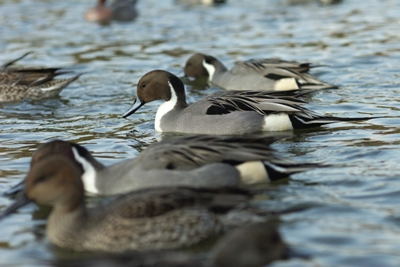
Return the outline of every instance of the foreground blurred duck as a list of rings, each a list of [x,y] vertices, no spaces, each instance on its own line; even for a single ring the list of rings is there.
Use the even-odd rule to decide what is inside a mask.
[[[96,6],[88,10],[85,14],[85,20],[92,22],[107,23],[112,20],[121,21],[132,21],[137,17],[138,13],[136,9],[136,4],[137,0],[114,0],[109,8],[105,4],[106,0],[98,0]]]
[[[261,212],[260,215],[243,208],[252,197],[245,191],[234,191],[214,192],[194,189],[176,188],[144,190],[123,195],[106,204],[89,209],[85,206],[84,187],[82,182],[79,168],[66,157],[58,155],[44,159],[33,165],[26,178],[24,193],[19,195],[14,204],[3,211],[0,217],[1,219],[23,206],[33,201],[40,205],[51,205],[53,209],[48,219],[46,233],[49,241],[58,246],[78,251],[91,250],[96,251],[120,252],[128,250],[148,250],[171,249],[189,246],[215,235],[231,227],[251,222],[265,221],[267,216]],[[235,209],[240,204],[242,209]]]
[[[309,110],[301,105],[305,102],[294,97],[280,96],[273,96],[277,92],[254,91],[228,91],[215,93],[189,105],[186,101],[184,86],[181,80],[171,73],[160,70],[154,70],[144,75],[140,80],[137,86],[137,96],[139,103],[134,102],[131,108],[124,114],[123,118],[130,116],[146,103],[156,100],[165,100],[158,109],[155,119],[155,130],[159,132],[176,132],[198,134],[213,134],[230,135],[251,133],[265,131],[281,131],[314,127],[341,121],[351,121],[371,119],[372,118],[346,118],[325,116]]]
[[[105,195],[118,194],[148,188],[185,186],[195,188],[207,188],[211,189],[227,187],[237,187],[241,183],[251,184],[256,183],[264,183],[284,178],[292,174],[322,166],[318,164],[297,164],[279,157],[269,146],[273,142],[279,138],[263,137],[234,137],[224,138],[216,136],[185,136],[165,140],[151,145],[136,157],[107,167],[102,164],[93,157],[88,150],[81,146],[73,143],[59,140],[52,141],[41,145],[32,156],[31,167],[46,158],[56,155],[63,155],[69,158],[83,170],[82,178],[86,192]],[[11,194],[21,189],[18,185],[7,192]]]
[[[30,53],[27,53],[21,57],[7,63],[0,67],[0,102],[17,101],[27,98],[36,100],[41,99],[54,97],[58,95],[64,88],[77,79],[80,75],[65,79],[54,79],[56,76],[67,73],[71,71],[60,71],[60,68],[46,68],[24,67],[12,67],[14,63],[28,55]]]
[[[238,61],[230,71],[219,60],[211,56],[197,53],[188,59],[184,68],[184,72],[186,76],[197,78],[202,77],[208,77],[210,82],[218,86],[227,90],[262,90],[271,91],[275,90],[279,91],[288,90],[299,90],[303,89],[314,90],[337,88],[336,86],[327,83],[320,80],[308,73],[313,66],[309,63],[300,63],[292,61],[286,61],[278,59],[252,59],[245,61]]]

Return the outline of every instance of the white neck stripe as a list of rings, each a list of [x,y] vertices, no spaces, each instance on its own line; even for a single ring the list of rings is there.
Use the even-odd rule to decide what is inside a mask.
[[[72,150],[76,161],[77,161],[82,165],[84,172],[81,177],[82,180],[84,184],[85,191],[92,193],[98,194],[99,192],[96,186],[96,171],[92,164],[79,154],[76,148],[72,146]]]
[[[162,132],[161,125],[161,121],[163,116],[172,110],[175,106],[178,100],[177,97],[175,90],[170,82],[169,80],[168,83],[171,92],[171,96],[170,100],[165,102],[161,104],[157,111],[155,119],[155,130],[159,132]]]
[[[203,65],[204,67],[207,71],[209,75],[209,81],[212,81],[213,76],[215,72],[215,67],[211,64],[206,63],[205,58],[203,61]]]

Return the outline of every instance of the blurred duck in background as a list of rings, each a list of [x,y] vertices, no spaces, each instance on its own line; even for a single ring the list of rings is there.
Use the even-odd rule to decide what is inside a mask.
[[[311,68],[320,66],[309,63],[301,63],[294,61],[287,61],[275,58],[250,59],[250,60],[236,62],[230,70],[220,61],[216,58],[212,56],[200,53],[196,53],[187,60],[184,69],[185,76],[196,78],[208,77],[209,82],[221,88],[228,90],[257,90],[274,91],[297,90],[316,90],[337,88],[337,86],[327,83],[310,74],[309,72]]]
[[[14,60],[8,62],[1,66],[0,67],[0,102],[20,101],[27,98],[35,100],[54,97],[58,95],[63,89],[78,78],[81,74],[76,75],[72,77],[63,79],[54,79],[55,77],[64,74],[71,73],[74,71],[63,71],[62,68],[51,68],[31,67],[13,66],[13,64],[30,54],[32,52],[29,52]]]
[[[135,7],[137,0],[114,0],[110,6],[105,5],[106,0],[98,0],[97,5],[89,10],[85,13],[85,18],[87,21],[100,23],[101,24],[108,24],[111,20],[120,21],[132,21],[137,17],[138,13]]]

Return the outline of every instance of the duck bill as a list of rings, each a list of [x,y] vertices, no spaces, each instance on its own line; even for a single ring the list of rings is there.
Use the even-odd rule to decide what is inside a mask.
[[[0,220],[3,219],[9,215],[16,211],[20,208],[32,202],[32,200],[27,197],[24,193],[22,193],[17,197],[15,201],[12,205],[8,207],[0,213]]]
[[[4,193],[5,196],[11,196],[15,195],[24,190],[24,186],[25,184],[23,179],[22,181],[12,187],[5,192]]]
[[[145,102],[140,100],[138,102],[137,99],[138,101],[137,97],[134,101],[134,102],[130,108],[124,113],[122,117],[125,118],[126,118],[134,113],[141,107],[145,104]]]

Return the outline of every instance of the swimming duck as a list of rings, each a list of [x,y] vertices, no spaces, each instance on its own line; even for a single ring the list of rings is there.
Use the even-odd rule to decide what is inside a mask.
[[[111,4],[110,6],[112,11],[112,19],[118,21],[131,21],[133,20],[137,17],[138,13],[136,7],[137,0],[114,0]]]
[[[61,91],[63,89],[78,78],[81,74],[65,79],[53,79],[57,76],[63,74],[69,73],[72,71],[61,71],[61,68],[48,68],[26,67],[17,67],[11,66],[15,63],[30,53],[27,53],[22,56],[3,65],[0,69],[0,102],[19,101],[26,98],[34,99],[35,100],[54,97],[58,95]]]
[[[78,167],[65,156],[56,155],[44,159],[33,165],[25,179],[25,188],[23,194],[19,195],[14,204],[2,211],[0,218],[4,218],[21,207],[33,201],[40,205],[49,205],[53,207],[52,211],[47,221],[46,234],[50,242],[60,247],[78,251],[96,251],[119,252],[130,250],[153,250],[172,249],[190,246],[242,223],[267,221],[268,213],[247,209],[251,196],[250,192],[235,190],[215,191],[184,188],[161,188],[138,191],[119,196],[106,204],[91,208],[85,206],[84,186],[81,177],[81,172]],[[230,220],[237,217],[241,220]]]
[[[166,101],[158,108],[155,119],[155,130],[159,132],[174,132],[196,134],[208,134],[235,135],[266,131],[284,131],[288,130],[310,128],[341,121],[351,121],[371,119],[372,118],[349,118],[326,116],[317,113],[302,106],[305,102],[297,98],[283,95],[274,95],[275,92],[261,91],[227,91],[214,93],[191,104],[187,104],[184,86],[181,80],[171,73],[161,70],[154,70],[144,75],[139,81],[137,88],[137,97],[130,109],[123,114],[123,119],[134,113],[141,107],[147,103],[156,100]]]
[[[97,5],[89,10],[85,13],[85,20],[92,22],[97,22],[105,24],[109,23],[111,20],[120,21],[132,21],[137,17],[138,13],[136,9],[136,4],[137,0],[114,0],[108,8],[105,4],[106,0],[98,0]]]
[[[236,187],[243,184],[265,183],[288,177],[289,175],[323,166],[319,164],[298,164],[278,156],[274,150],[270,148],[270,144],[280,138],[276,137],[258,137],[254,136],[240,137],[201,136],[186,136],[167,139],[151,145],[140,153],[136,158],[126,160],[110,166],[106,166],[96,160],[86,148],[74,143],[60,140],[51,141],[39,146],[32,156],[31,167],[45,158],[60,154],[66,156],[82,170],[82,179],[86,191],[94,194],[109,195],[156,187],[169,187],[184,186],[194,188],[205,188],[214,189],[228,187]],[[9,189],[8,194],[13,194],[21,189],[21,184]]]
[[[315,90],[337,88],[337,86],[324,82],[308,73],[313,66],[309,63],[300,63],[293,61],[286,61],[274,58],[268,59],[252,59],[245,61],[238,61],[230,71],[216,58],[212,56],[199,53],[196,53],[187,60],[184,68],[184,72],[186,76],[197,78],[202,77],[208,77],[209,81],[217,86],[227,90],[265,90],[269,91],[278,90],[276,91],[307,89]]]

